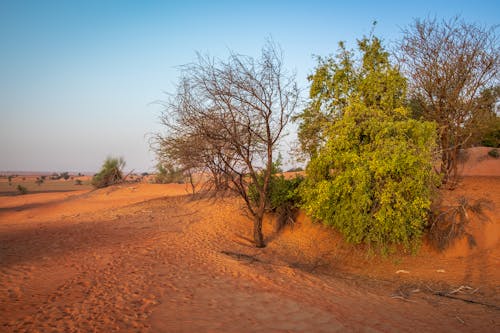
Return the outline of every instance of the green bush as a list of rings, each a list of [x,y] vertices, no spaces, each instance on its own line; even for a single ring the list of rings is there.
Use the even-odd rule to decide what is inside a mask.
[[[488,155],[494,158],[499,158],[500,156],[500,154],[497,149],[493,149],[489,151],[488,150]]]
[[[277,230],[281,229],[284,225],[293,223],[294,219],[294,215],[299,206],[301,201],[300,199],[299,188],[304,178],[299,176],[293,178],[287,179],[282,175],[277,175],[277,171],[279,168],[275,164],[273,168],[273,173],[271,176],[269,187],[268,196],[266,200],[266,210],[277,214]],[[259,193],[255,184],[251,183],[249,187],[248,193],[250,201],[256,206],[259,201]],[[264,182],[264,175],[259,172],[257,180],[262,183]]]
[[[360,105],[349,111],[332,125],[330,138],[317,156],[312,159],[307,169],[307,178],[300,190],[304,201],[303,207],[310,216],[338,229],[349,242],[373,244],[382,249],[394,244],[403,244],[407,248],[413,248],[418,245],[424,228],[427,222],[431,203],[431,191],[438,179],[432,169],[432,153],[435,146],[436,129],[433,123],[403,118],[399,120],[393,117],[374,113]]]
[[[28,191],[26,187],[22,185],[18,185],[17,188],[17,189],[19,193],[19,194],[24,195],[28,193]]]
[[[125,165],[125,161],[121,158],[114,158],[108,157],[105,161],[99,173],[95,174],[91,182],[94,187],[99,188],[107,187],[108,186],[119,183],[123,180],[123,169]]]

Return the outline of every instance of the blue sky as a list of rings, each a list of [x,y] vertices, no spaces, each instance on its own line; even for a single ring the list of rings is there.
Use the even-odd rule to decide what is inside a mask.
[[[500,2],[495,1],[258,1],[51,1],[0,1],[0,171],[97,171],[107,155],[124,156],[128,170],[152,171],[155,164],[154,156],[149,150],[147,134],[161,130],[158,120],[161,108],[155,101],[165,99],[164,91],[172,92],[178,77],[178,66],[195,60],[196,51],[219,57],[226,57],[229,50],[257,57],[266,39],[271,36],[283,48],[286,68],[296,71],[299,86],[307,91],[307,76],[315,66],[313,55],[327,55],[336,52],[338,41],[343,40],[352,46],[356,39],[370,32],[372,21],[378,22],[375,32],[389,46],[401,36],[401,29],[417,18],[431,17],[444,18],[461,15],[465,20],[488,26],[499,24]]]

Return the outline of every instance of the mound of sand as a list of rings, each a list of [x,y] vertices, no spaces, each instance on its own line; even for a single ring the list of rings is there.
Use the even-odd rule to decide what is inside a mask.
[[[458,189],[445,194],[450,201],[461,195],[477,198],[485,197],[495,203],[495,210],[487,212],[491,220],[476,230],[477,245],[474,249],[457,242],[456,248],[440,253],[425,244],[418,255],[395,254],[385,257],[367,255],[364,249],[347,244],[332,230],[313,223],[302,214],[295,225],[278,234],[274,232],[272,215],[267,218],[264,229],[268,246],[261,250],[251,245],[251,221],[242,214],[242,202],[235,197],[216,202],[212,199],[193,199],[186,195],[185,185],[148,185],[119,186],[93,191],[66,193],[50,193],[0,198],[0,326],[2,332],[255,332],[413,331],[424,332],[447,331],[494,332],[499,330],[500,252],[499,239],[500,176],[477,177],[466,177]]]

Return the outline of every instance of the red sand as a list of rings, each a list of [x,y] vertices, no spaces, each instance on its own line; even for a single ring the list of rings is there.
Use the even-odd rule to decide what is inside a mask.
[[[397,254],[384,257],[366,255],[360,248],[345,244],[335,232],[300,217],[295,227],[278,234],[273,233],[271,218],[264,226],[268,247],[258,250],[250,244],[251,222],[242,213],[240,201],[233,198],[220,202],[207,199],[190,200],[183,185],[139,185],[115,187],[90,192],[52,193],[0,198],[0,332],[332,332],[336,331],[409,332],[496,332],[500,330],[500,265],[499,221],[500,193],[499,159],[489,167],[490,177],[465,177],[463,183],[453,192],[445,191],[446,201],[464,194],[472,198],[486,197],[495,203],[494,211],[489,212],[490,222],[472,227],[478,245],[472,249],[463,241],[444,253],[439,253],[425,245],[416,256]],[[435,295],[438,291],[464,299],[470,302]]]

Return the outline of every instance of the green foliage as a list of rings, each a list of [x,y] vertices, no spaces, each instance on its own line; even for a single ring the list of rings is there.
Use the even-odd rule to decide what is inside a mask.
[[[358,41],[358,48],[362,52],[362,56],[356,59],[354,52],[347,49],[343,42],[339,42],[339,53],[334,57],[318,58],[318,65],[314,73],[307,78],[311,83],[309,95],[310,102],[303,112],[295,118],[300,121],[298,135],[302,150],[310,156],[314,156],[327,140],[330,123],[342,117],[346,108],[351,102],[351,98],[356,97],[366,105],[376,107],[381,110],[391,111],[401,106],[406,92],[406,82],[397,69],[390,65],[388,53],[383,49],[379,38],[372,36]]]
[[[299,188],[304,178],[300,176],[288,179],[283,176],[281,168],[281,155],[279,155],[277,161],[272,164],[272,170],[271,177],[269,181],[269,187],[267,193],[265,207],[268,212],[276,213],[276,230],[278,231],[287,224],[292,224],[294,221],[294,217],[297,210],[300,205],[300,199]],[[248,198],[252,205],[257,206],[260,201],[259,187],[253,182],[249,184],[248,193]],[[260,184],[261,188],[263,184],[265,175],[263,171],[257,174],[257,180]]]
[[[419,242],[430,211],[432,189],[438,180],[431,163],[436,141],[436,128],[434,123],[415,120],[408,117],[409,111],[404,106],[405,80],[388,61],[388,55],[382,48],[378,39],[373,37],[359,42],[359,48],[362,53],[362,61],[357,68],[353,62],[348,67],[358,74],[350,87],[347,98],[333,104],[343,104],[341,115],[325,124],[324,136],[325,142],[313,156],[306,170],[307,177],[301,188],[302,206],[310,216],[338,229],[349,242],[372,244],[384,249],[393,244],[402,244],[407,248],[414,248]]]
[[[497,149],[490,149],[492,150],[488,151],[488,155],[494,158],[499,158],[500,156],[500,154]]]
[[[286,206],[292,208],[298,207],[300,202],[299,191],[298,192],[299,186],[303,180],[303,177],[296,177],[287,179],[281,174],[280,161],[279,159],[277,162],[273,163],[271,179],[270,180],[268,193],[266,201],[266,209],[269,211],[276,212]],[[254,183],[250,183],[248,191],[248,195],[251,202],[255,205],[257,205],[260,199],[258,190]],[[262,185],[264,181],[264,173],[260,172],[257,176],[257,180]]]
[[[121,158],[116,158],[108,157],[103,164],[100,171],[92,177],[92,185],[97,188],[101,188],[116,184],[123,180],[123,169],[125,165],[125,161]]]
[[[24,195],[28,193],[28,191],[26,187],[22,185],[18,185],[17,188],[17,189],[19,193],[19,194]]]
[[[485,132],[482,136],[480,141],[481,145],[488,147],[496,148],[500,148],[500,116],[497,116],[493,111],[491,115],[487,121],[489,125]]]
[[[157,173],[155,178],[155,182],[160,184],[175,183],[184,183],[184,175],[182,170],[170,164],[160,163],[157,166]]]

